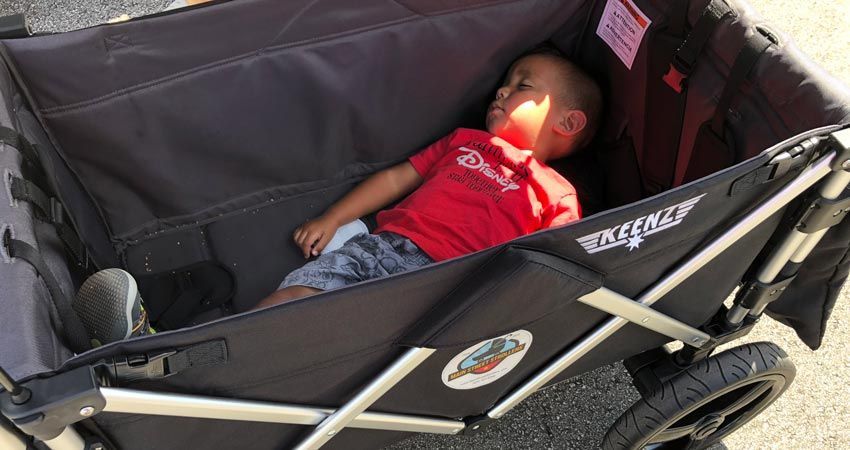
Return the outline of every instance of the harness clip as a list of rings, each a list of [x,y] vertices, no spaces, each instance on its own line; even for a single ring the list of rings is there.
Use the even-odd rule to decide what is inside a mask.
[[[662,77],[663,81],[677,93],[681,93],[683,89],[685,78],[686,80],[689,74],[681,72],[672,62],[669,67],[668,72]]]

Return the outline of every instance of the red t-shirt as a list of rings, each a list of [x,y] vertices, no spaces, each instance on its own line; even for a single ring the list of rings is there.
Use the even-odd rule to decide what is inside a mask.
[[[408,159],[424,181],[422,185],[392,209],[380,212],[377,216],[378,226],[374,233],[391,232],[407,237],[436,262],[474,252],[544,228],[565,224],[580,219],[580,208],[573,186],[553,169],[499,138],[484,131],[468,129],[458,129]]]

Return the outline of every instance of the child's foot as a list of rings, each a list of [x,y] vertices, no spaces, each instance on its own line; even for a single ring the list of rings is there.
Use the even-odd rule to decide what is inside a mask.
[[[136,282],[130,274],[120,269],[112,269],[102,270],[94,274],[85,281],[78,292],[73,304],[74,308],[84,325],[94,346],[98,346],[132,337],[150,333],[146,312],[142,306]]]

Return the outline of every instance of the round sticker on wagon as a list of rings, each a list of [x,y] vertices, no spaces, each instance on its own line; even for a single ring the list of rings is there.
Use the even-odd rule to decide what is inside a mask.
[[[532,340],[532,334],[525,330],[519,330],[505,335],[483,341],[468,348],[454,357],[445,367],[442,372],[442,380],[445,385],[453,389],[464,390],[477,388],[494,382],[507,374],[518,365],[530,347]]]

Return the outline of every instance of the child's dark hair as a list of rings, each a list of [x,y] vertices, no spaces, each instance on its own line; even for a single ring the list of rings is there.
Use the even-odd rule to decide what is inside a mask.
[[[601,91],[595,80],[585,71],[566,57],[564,53],[548,41],[538,45],[519,56],[516,61],[529,56],[538,55],[546,56],[558,61],[561,69],[562,79],[569,80],[569,84],[565,84],[560,96],[559,100],[571,108],[583,111],[587,119],[587,125],[577,141],[577,149],[589,144],[595,135],[599,127],[603,108],[603,103]]]

